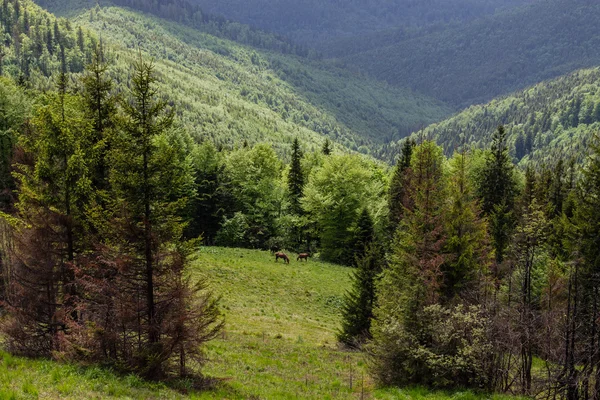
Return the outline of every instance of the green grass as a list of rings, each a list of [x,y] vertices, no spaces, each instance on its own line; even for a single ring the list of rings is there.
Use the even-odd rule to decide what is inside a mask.
[[[418,388],[404,389],[387,389],[378,391],[376,396],[378,399],[395,400],[510,400],[517,400],[520,398],[503,395],[493,394],[495,395],[478,394],[468,391],[458,391],[454,392],[438,391],[431,391],[424,388],[416,387]]]
[[[375,390],[372,380],[368,376],[363,354],[339,349],[335,340],[335,333],[339,323],[339,312],[344,292],[348,288],[350,269],[313,260],[306,263],[296,262],[294,257],[289,265],[276,263],[270,253],[240,249],[202,248],[192,267],[192,273],[207,275],[215,292],[223,296],[222,307],[226,320],[226,328],[223,334],[207,346],[206,353],[208,360],[203,372],[218,382],[215,388],[208,392],[184,394],[185,390],[177,391],[163,384],[145,382],[134,376],[120,376],[99,367],[81,367],[42,360],[29,360],[4,354],[0,355],[0,399],[68,398],[73,399],[129,398],[134,399],[334,399],[364,398],[436,400],[503,400],[509,397],[478,395],[468,392],[433,392],[419,388],[404,390],[395,389]]]

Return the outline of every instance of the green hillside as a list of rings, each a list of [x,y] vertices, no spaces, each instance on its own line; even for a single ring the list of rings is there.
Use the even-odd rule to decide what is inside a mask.
[[[323,53],[340,59],[346,64],[377,78],[400,86],[409,85],[416,90],[459,107],[488,101],[493,98],[581,68],[597,66],[600,62],[600,39],[597,28],[597,21],[600,16],[600,3],[584,0],[550,0],[484,17],[465,24],[459,23],[446,26],[435,26],[416,33],[400,29],[396,31],[334,43]]]
[[[239,146],[245,140],[251,143],[266,141],[272,143],[281,151],[296,136],[318,148],[325,135],[349,149],[368,153],[371,145],[407,135],[414,127],[440,120],[450,110],[437,102],[407,90],[391,88],[340,69],[326,67],[317,61],[271,51],[256,49],[208,34],[192,28],[135,11],[114,7],[97,7],[60,24],[73,24],[67,30],[73,34],[72,42],[66,44],[72,72],[79,72],[89,57],[89,49],[80,56],[76,45],[71,50],[67,47],[77,43],[76,26],[81,25],[94,34],[85,39],[84,46],[93,46],[100,36],[108,48],[107,53],[113,66],[111,73],[121,86],[127,84],[128,69],[139,50],[155,59],[163,97],[176,106],[178,122],[198,140],[211,139],[218,145],[229,147]],[[48,77],[58,68],[58,52],[36,54],[38,37],[35,29],[30,29],[31,41],[23,42],[24,47],[31,46],[31,55],[27,73],[23,74],[23,53],[15,49],[16,41],[9,41],[8,56],[4,58],[5,69],[14,76],[27,75],[32,88],[54,84]],[[26,2],[32,25],[38,15],[45,15],[39,30],[53,24],[53,16],[43,13],[30,2]],[[42,68],[44,56],[53,61],[54,69],[46,71]],[[22,16],[19,25],[24,23]]]
[[[523,165],[528,164],[552,163],[560,158],[567,159],[573,157],[579,162],[584,161],[588,154],[591,139],[600,129],[600,67],[578,71],[556,79],[541,83],[506,97],[494,100],[487,104],[474,106],[442,122],[429,126],[421,133],[422,137],[433,138],[450,154],[455,150],[465,146],[486,147],[490,145],[493,133],[499,125],[505,125],[507,132],[509,145],[514,159]],[[389,158],[393,157],[398,147],[398,145],[387,148]]]
[[[454,393],[434,392],[421,389],[390,389],[374,391],[372,383],[366,372],[364,355],[341,350],[336,346],[334,334],[338,326],[341,300],[348,287],[350,269],[313,260],[303,264],[292,260],[291,265],[276,264],[270,253],[239,249],[203,248],[190,272],[208,276],[216,292],[223,296],[222,306],[226,319],[226,330],[220,338],[209,344],[207,352],[208,363],[204,371],[216,386],[205,392],[195,392],[182,381],[172,385],[147,383],[134,376],[120,376],[98,367],[85,368],[48,361],[27,360],[3,354],[0,361],[0,398],[28,399],[33,398],[106,398],[223,399],[285,399],[290,398],[317,399],[378,398],[385,399],[440,400],[509,399],[504,396],[476,395],[467,391]]]

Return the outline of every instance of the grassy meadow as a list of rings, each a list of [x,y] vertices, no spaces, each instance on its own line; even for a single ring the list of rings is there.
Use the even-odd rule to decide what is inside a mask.
[[[215,382],[213,390],[194,392],[185,381],[171,385],[146,382],[134,376],[121,376],[102,368],[67,365],[45,360],[29,360],[0,353],[0,399],[101,399],[108,398],[153,399],[357,399],[363,398],[433,400],[503,400],[509,397],[481,395],[466,391],[453,393],[433,392],[421,388],[405,389],[376,389],[368,375],[363,354],[338,349],[335,338],[343,296],[350,283],[350,269],[313,260],[306,263],[297,262],[293,256],[290,264],[276,263],[270,253],[243,249],[203,248],[192,264],[192,273],[207,275],[215,292],[223,297],[221,303],[227,327],[221,336],[207,346],[206,353],[208,360],[203,372]]]

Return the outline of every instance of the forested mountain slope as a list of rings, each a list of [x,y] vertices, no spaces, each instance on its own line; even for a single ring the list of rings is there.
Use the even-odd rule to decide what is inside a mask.
[[[550,163],[560,158],[567,160],[574,157],[576,161],[582,162],[587,157],[592,136],[600,131],[600,67],[578,71],[556,79],[541,83],[507,97],[494,100],[487,104],[474,106],[442,122],[429,126],[422,132],[414,135],[423,138],[433,138],[450,154],[456,149],[473,146],[487,148],[491,143],[493,134],[499,125],[505,126],[512,157],[523,165],[530,164]],[[397,152],[397,145],[387,151],[391,158]]]
[[[357,36],[399,26],[421,26],[452,21],[467,21],[482,15],[490,14],[499,8],[522,5],[535,0],[365,0],[336,1],[332,0],[285,0],[281,1],[259,0],[192,0],[207,12],[221,14],[229,18],[288,36],[299,42],[313,45],[337,37]]]
[[[600,35],[597,28],[597,22],[600,18],[600,2],[589,0],[547,0],[479,19],[466,24],[458,23],[452,26],[427,29],[419,34],[402,31],[392,32],[371,37],[355,38],[344,43],[334,43],[324,54],[336,54],[348,65],[352,65],[377,78],[399,85],[408,85],[421,92],[458,106],[464,106],[487,101],[498,96],[581,68],[592,67],[600,63]]]
[[[228,20],[220,15],[214,15],[204,12],[202,8],[185,0],[163,0],[150,2],[142,0],[36,0],[38,4],[56,15],[67,18],[79,15],[82,11],[92,8],[97,4],[101,6],[108,6],[113,5],[127,7],[192,27],[206,33],[253,47],[267,49],[286,54],[294,54],[302,56],[316,56],[316,54],[307,47],[296,44],[288,38],[234,21]]]
[[[155,59],[162,96],[176,106],[179,123],[199,140],[212,139],[215,143],[228,147],[239,145],[246,139],[249,143],[264,141],[274,143],[280,150],[296,136],[319,147],[324,135],[351,149],[369,152],[369,145],[405,135],[419,125],[441,119],[449,110],[429,99],[406,90],[392,89],[339,69],[331,68],[305,58],[252,48],[175,23],[130,10],[113,7],[95,7],[72,19],[59,22],[73,37],[64,43],[70,72],[80,72],[90,56],[90,49],[100,36],[107,46],[107,53],[112,65],[111,74],[120,85],[127,85],[129,66],[139,50]],[[25,77],[33,88],[54,86],[54,81],[48,77],[59,68],[59,53],[43,48],[42,42],[48,40],[47,25],[52,30],[54,17],[43,12],[26,0],[31,28],[25,31],[23,15],[11,26],[6,26],[4,68],[9,75]],[[84,25],[80,43],[77,25]],[[36,15],[45,15],[44,20],[38,24]],[[46,64],[52,65],[52,71],[45,68]]]

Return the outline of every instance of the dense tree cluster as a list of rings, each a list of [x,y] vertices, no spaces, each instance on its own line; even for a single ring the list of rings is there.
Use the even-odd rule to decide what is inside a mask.
[[[13,148],[4,150],[3,157],[11,159],[15,182],[5,182],[4,190],[13,192],[5,206],[2,249],[3,275],[3,304],[8,314],[3,320],[2,329],[6,346],[15,353],[109,363],[116,367],[155,379],[177,374],[186,376],[202,363],[202,344],[216,335],[222,325],[217,305],[202,279],[192,281],[185,269],[189,262],[190,246],[184,239],[190,201],[196,194],[193,166],[184,136],[173,130],[173,113],[166,103],[158,98],[153,65],[140,57],[133,66],[131,90],[117,99],[98,48],[76,91],[70,86],[65,63],[57,77],[57,90],[36,96],[29,120],[19,118],[5,119],[6,135],[12,135]],[[8,115],[22,104],[18,88],[5,79],[8,89],[3,91]],[[4,176],[10,171],[10,164],[3,169]]]
[[[48,13],[41,12],[38,8],[29,1],[17,0],[3,0],[0,8],[0,75],[7,75],[17,77],[20,84],[43,89],[49,89],[51,84],[47,79],[60,72],[61,65],[65,64],[70,72],[81,72],[87,62],[91,61],[94,49],[99,43],[98,39],[80,28],[74,27],[67,19],[58,19]]]
[[[389,188],[388,204],[391,226],[396,228],[382,268],[368,264],[374,260],[369,253],[360,261],[344,312],[343,330],[339,337],[345,343],[362,347],[369,353],[374,377],[382,385],[421,385],[446,388],[467,387],[551,398],[581,399],[598,397],[598,286],[597,271],[599,226],[598,218],[600,138],[596,138],[583,168],[558,158],[552,167],[528,168],[524,171],[515,169],[508,152],[504,127],[500,126],[495,132],[490,150],[456,152],[449,161],[442,155],[442,149],[429,140],[414,146],[406,141]]]
[[[221,16],[204,13],[200,7],[185,0],[161,0],[152,2],[139,0],[115,0],[114,4],[140,10],[167,19],[190,26],[204,32],[220,37],[257,48],[270,50],[285,54],[292,54],[304,57],[317,57],[316,53],[303,46],[297,45],[287,38],[260,30],[251,26],[227,20]],[[57,4],[51,4],[52,7],[57,7]]]

